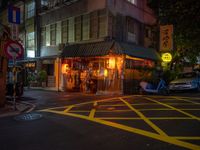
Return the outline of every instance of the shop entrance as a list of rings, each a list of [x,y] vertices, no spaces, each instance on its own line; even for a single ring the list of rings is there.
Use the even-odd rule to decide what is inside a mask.
[[[80,59],[68,59],[63,62],[62,66],[63,78],[64,86],[66,91],[78,91],[86,93],[108,92],[120,92],[121,88],[121,82],[122,66],[123,60],[119,57],[112,57],[112,59],[111,60],[109,56],[105,57],[94,58]]]

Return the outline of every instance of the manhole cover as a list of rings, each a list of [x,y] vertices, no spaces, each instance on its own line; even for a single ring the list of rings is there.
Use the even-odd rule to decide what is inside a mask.
[[[14,119],[18,121],[31,121],[39,119],[43,116],[42,115],[38,113],[26,113],[28,114],[23,114],[15,117]]]

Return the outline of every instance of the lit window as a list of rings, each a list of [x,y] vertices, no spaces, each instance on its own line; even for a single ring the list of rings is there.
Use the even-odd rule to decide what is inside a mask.
[[[42,7],[47,6],[48,6],[48,0],[41,0],[41,5]]]
[[[28,48],[32,48],[36,45],[35,44],[34,32],[30,32],[32,33],[28,33],[27,38],[27,46]]]
[[[54,24],[50,26],[50,45],[56,45],[56,24]]]
[[[34,58],[35,56],[35,51],[33,50],[27,50],[27,57]]]
[[[127,1],[133,4],[137,5],[137,0],[129,0]]]

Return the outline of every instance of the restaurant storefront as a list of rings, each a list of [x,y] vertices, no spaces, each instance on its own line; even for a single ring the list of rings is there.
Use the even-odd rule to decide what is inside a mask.
[[[130,90],[137,86],[134,81],[138,81],[145,76],[149,76],[148,69],[155,67],[155,61],[159,59],[155,51],[145,53],[143,48],[143,52],[135,53],[139,50],[134,51],[133,47],[129,47],[132,45],[123,44],[113,41],[105,41],[103,42],[91,43],[83,44],[69,45],[64,48],[62,55],[62,84],[63,90],[68,91],[79,91],[89,93],[103,94],[110,93],[116,94],[130,93],[135,92]],[[152,58],[144,58],[148,56]],[[139,57],[137,55],[143,55]]]

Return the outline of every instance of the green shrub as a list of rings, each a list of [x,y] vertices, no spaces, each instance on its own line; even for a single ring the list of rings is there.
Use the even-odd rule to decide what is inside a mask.
[[[45,82],[47,79],[47,72],[44,70],[42,70],[38,72],[38,80],[41,82]]]

